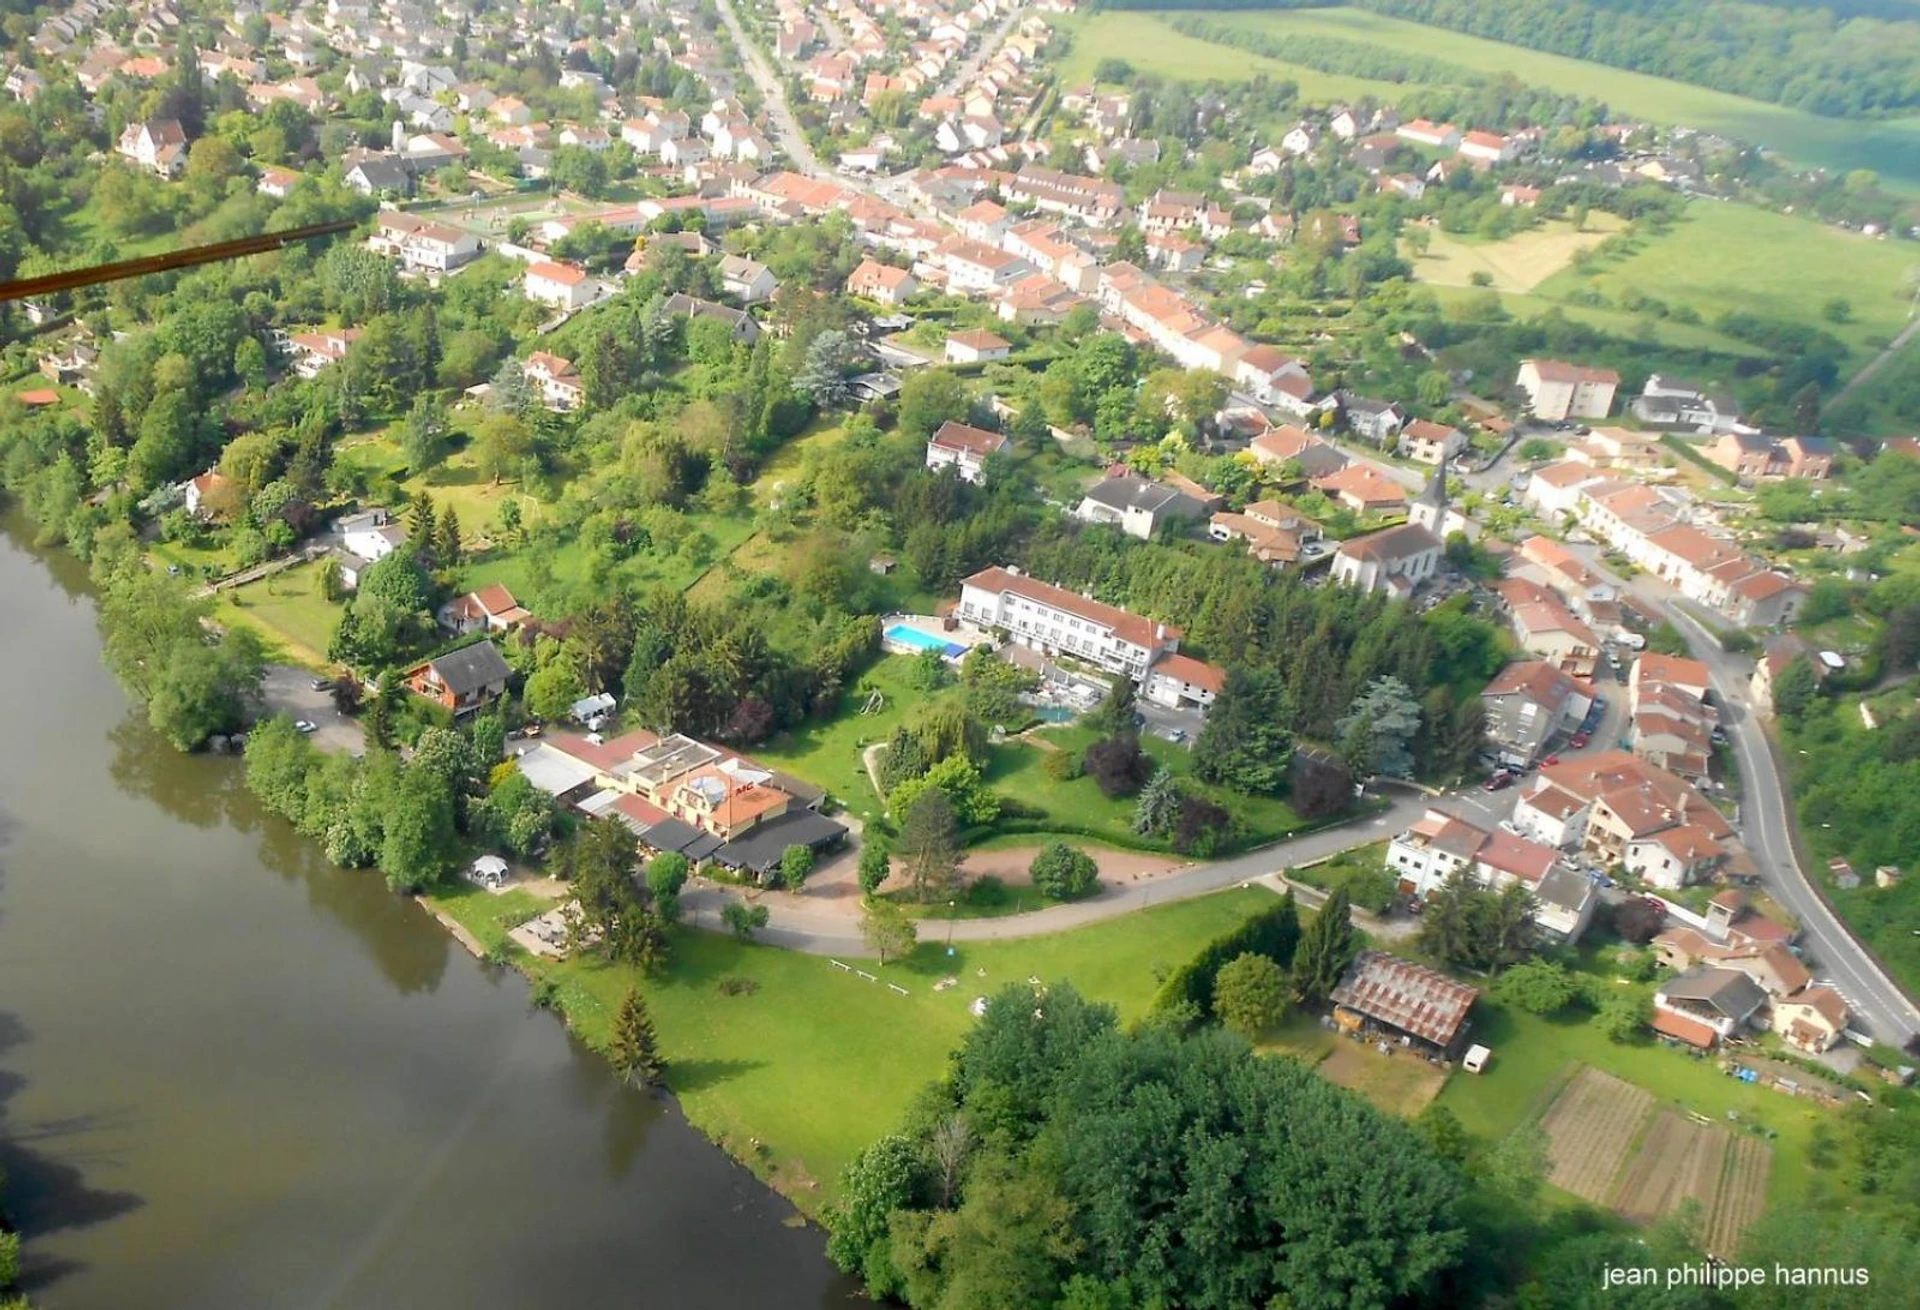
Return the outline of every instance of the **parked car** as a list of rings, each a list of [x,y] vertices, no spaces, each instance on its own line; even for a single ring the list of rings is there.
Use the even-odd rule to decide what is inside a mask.
[[[1544,759],[1543,763],[1550,766],[1559,764],[1560,760],[1557,754],[1549,754]]]
[[[334,680],[322,677],[313,679],[310,684],[311,690],[318,692],[331,691],[335,686]]]
[[[1484,789],[1489,792],[1499,791],[1511,785],[1515,779],[1515,775],[1508,770],[1502,769],[1489,777],[1484,785]]]
[[[310,721],[302,719],[294,721],[294,726],[296,731],[302,734],[311,734],[317,730],[317,725]]]
[[[1590,737],[1586,731],[1574,733],[1569,742],[1569,748],[1574,749],[1581,749],[1588,745]]]

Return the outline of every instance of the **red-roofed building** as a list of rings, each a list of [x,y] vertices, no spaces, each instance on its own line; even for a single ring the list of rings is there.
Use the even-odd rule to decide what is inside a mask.
[[[950,420],[944,423],[927,442],[925,467],[937,469],[951,465],[963,480],[976,483],[984,478],[986,462],[991,456],[1005,452],[1010,446],[1010,441],[1005,435]]]
[[[1019,644],[1047,653],[1069,656],[1141,682],[1152,665],[1165,655],[1177,651],[1180,630],[1006,568],[989,568],[964,580],[957,615],[980,627],[1007,632]]]
[[[847,293],[890,306],[898,305],[912,296],[920,286],[910,271],[869,259],[862,262],[849,277],[846,286]]]
[[[1141,690],[1142,699],[1173,709],[1205,709],[1210,707],[1224,685],[1224,671],[1208,663],[1177,653],[1161,655],[1151,666]]]
[[[564,262],[541,261],[529,265],[525,276],[524,291],[528,299],[563,310],[577,309],[591,301],[597,288],[586,270]]]
[[[1371,1033],[1382,1030],[1414,1039],[1450,1058],[1467,1030],[1470,1011],[1480,992],[1438,972],[1382,952],[1364,951],[1357,957],[1331,995],[1335,1020],[1345,1030]]]

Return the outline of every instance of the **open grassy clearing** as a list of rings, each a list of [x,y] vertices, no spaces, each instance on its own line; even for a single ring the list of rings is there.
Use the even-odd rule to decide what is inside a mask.
[[[1243,81],[1261,73],[1272,79],[1294,81],[1305,101],[1323,103],[1372,97],[1391,97],[1395,89],[1392,83],[1322,71],[1244,52],[1236,52],[1171,30],[1152,12],[1129,11],[1079,15],[1049,15],[1049,21],[1073,34],[1073,48],[1057,67],[1062,87],[1091,83],[1096,65],[1105,58],[1123,58],[1139,71],[1179,80]]]
[[[1578,251],[1595,246],[1625,224],[1613,214],[1591,213],[1584,228],[1577,230],[1567,221],[1548,221],[1535,228],[1493,242],[1431,230],[1427,253],[1412,259],[1416,278],[1422,282],[1455,287],[1473,286],[1473,274],[1482,272],[1491,278],[1491,290],[1526,294],[1569,265]]]
[[[661,977],[642,983],[669,1063],[668,1079],[690,1121],[788,1190],[802,1209],[815,1216],[837,1194],[840,1171],[858,1150],[895,1125],[918,1088],[942,1070],[947,1054],[972,1022],[967,1007],[1011,982],[1071,980],[1085,995],[1116,1005],[1124,1022],[1143,1014],[1157,985],[1157,969],[1184,961],[1205,942],[1273,902],[1265,890],[1237,889],[1060,934],[1006,942],[956,944],[952,956],[930,939],[909,961],[862,969],[907,990],[905,996],[836,968],[828,960],[697,931],[676,932],[670,966]],[[613,1013],[628,987],[641,982],[635,970],[586,960],[552,963],[522,959],[527,969],[555,980],[571,1024],[592,1044],[604,1044]],[[488,948],[505,940],[506,924],[528,908],[476,889],[461,887],[433,899]],[[722,979],[738,980],[751,991],[729,996],[718,990]],[[941,993],[932,986],[950,975],[960,983]]]
[[[780,498],[782,491],[799,477],[811,452],[829,449],[844,440],[847,434],[844,426],[837,424],[823,424],[816,421],[808,430],[785,444],[762,465],[752,485],[755,504],[768,505]]]
[[[1492,74],[1511,73],[1519,81],[1601,99],[1620,115],[1720,133],[1772,149],[1798,164],[1844,170],[1867,167],[1908,189],[1920,189],[1920,117],[1880,122],[1834,119],[1668,79],[1533,50],[1354,9],[1311,9],[1210,13],[1207,20],[1273,36],[1295,34],[1334,37],[1454,62]],[[1169,32],[1165,38],[1137,35],[1141,49],[1159,52],[1169,42],[1191,40]],[[1098,15],[1090,39],[1108,22],[1121,17],[1157,21],[1156,14]],[[1244,68],[1246,60],[1215,58],[1217,68]]]
[[[1514,317],[1525,320],[1555,311],[1571,321],[1580,322],[1628,340],[1641,340],[1656,348],[1662,346],[1678,350],[1703,350],[1737,356],[1758,356],[1763,353],[1758,347],[1738,340],[1705,325],[1683,324],[1617,309],[1601,308],[1558,301],[1539,294],[1495,293],[1488,289],[1425,284],[1444,307],[1467,306],[1479,298],[1497,294],[1501,305]]]
[[[1590,275],[1570,268],[1547,279],[1536,290],[1549,299],[1563,299],[1591,286],[1617,304],[1629,291],[1656,298],[1672,306],[1690,306],[1708,321],[1731,309],[1828,329],[1855,350],[1855,364],[1862,363],[1904,326],[1913,293],[1912,274],[1920,268],[1920,257],[1901,243],[1875,240],[1794,217],[1727,202],[1696,199],[1669,232],[1642,238],[1635,253],[1600,263]],[[1851,321],[1836,325],[1822,318],[1823,306],[1837,296],[1850,301]]]
[[[327,668],[326,653],[343,607],[329,601],[321,594],[318,564],[304,564],[221,593],[215,604],[215,618],[223,624],[241,624],[251,627],[279,647],[295,662],[316,669]]]
[[[1296,1012],[1260,1047],[1289,1055],[1313,1067],[1321,1077],[1361,1094],[1383,1111],[1411,1119],[1436,1097],[1448,1078],[1448,1069],[1432,1065],[1404,1051],[1385,1056],[1369,1045],[1323,1028],[1314,1016]]]

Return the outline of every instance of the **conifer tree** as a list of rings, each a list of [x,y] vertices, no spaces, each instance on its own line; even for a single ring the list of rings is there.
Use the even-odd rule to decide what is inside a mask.
[[[615,1020],[609,1055],[616,1072],[629,1085],[651,1087],[661,1084],[665,1065],[659,1054],[657,1040],[648,1009],[637,989],[628,989]]]

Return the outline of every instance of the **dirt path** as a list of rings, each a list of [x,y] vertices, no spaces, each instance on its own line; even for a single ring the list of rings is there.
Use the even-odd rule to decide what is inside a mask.
[[[1920,318],[1915,318],[1889,343],[1887,347],[1852,376],[1835,395],[1823,403],[1829,406],[1842,399],[1877,372],[1912,339],[1916,332],[1920,332]]]
[[[1111,885],[1148,882],[1190,866],[1189,862],[1166,856],[1094,847],[1088,850],[1098,864],[1102,881]],[[991,875],[1010,885],[1030,883],[1029,866],[1042,847],[1036,845],[972,852],[961,862],[962,873],[970,879]]]

